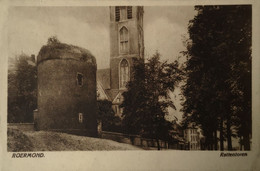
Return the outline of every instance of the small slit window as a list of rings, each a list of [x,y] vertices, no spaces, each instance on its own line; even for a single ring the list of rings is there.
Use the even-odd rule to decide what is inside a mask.
[[[79,116],[79,123],[83,123],[83,114],[81,113],[80,112],[78,118]]]
[[[83,84],[83,74],[79,73],[77,73],[77,85],[82,86]]]

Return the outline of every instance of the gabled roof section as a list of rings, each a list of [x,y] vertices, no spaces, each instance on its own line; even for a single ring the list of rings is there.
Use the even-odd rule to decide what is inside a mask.
[[[110,100],[111,102],[111,100],[106,91],[106,89],[105,91],[102,85],[98,80],[97,82],[97,94],[98,92],[97,99],[100,100]]]
[[[101,84],[103,89],[105,90],[110,89],[110,69],[108,68],[106,69],[98,69],[97,72],[97,82],[101,82],[99,83]]]
[[[118,95],[119,91],[118,89],[112,89],[108,91],[107,91],[109,95],[112,102],[113,102],[113,101],[116,97]]]
[[[115,97],[112,102],[112,104],[121,104],[123,100],[122,92],[119,92]]]

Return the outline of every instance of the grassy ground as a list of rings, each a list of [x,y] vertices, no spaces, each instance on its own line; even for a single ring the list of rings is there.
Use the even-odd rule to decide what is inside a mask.
[[[42,131],[33,131],[23,132],[16,129],[8,128],[8,151],[14,151],[12,152],[21,151],[84,151],[107,150],[143,150],[140,148],[136,147],[129,144],[120,143],[110,140],[89,137],[79,136],[63,133],[52,132]]]

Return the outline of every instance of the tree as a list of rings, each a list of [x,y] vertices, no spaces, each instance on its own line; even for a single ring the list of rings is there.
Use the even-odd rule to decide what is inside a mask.
[[[60,42],[57,37],[58,36],[52,36],[48,38],[47,43],[48,45],[53,44],[55,44],[60,43]]]
[[[17,122],[33,122],[33,110],[36,109],[37,103],[37,68],[35,62],[34,56],[29,56],[22,54],[12,60],[8,72],[8,123]]]
[[[239,6],[195,6],[198,13],[190,22],[188,30],[191,39],[187,41],[187,51],[183,53],[187,58],[185,65],[185,69],[187,82],[182,88],[185,98],[183,110],[184,112],[183,122],[187,124],[187,122],[194,122],[202,128],[209,149],[213,149],[214,145],[216,150],[218,141],[217,131],[220,131],[220,142],[221,150],[223,150],[223,142],[226,136],[228,144],[228,149],[232,151],[232,143],[231,138],[234,133],[234,126],[239,130],[245,130],[242,136],[246,139],[247,143],[251,134],[251,19],[252,15],[251,6],[241,5]],[[240,136],[241,134],[238,130],[236,133]]]
[[[143,121],[146,117],[144,115],[147,109],[145,107],[147,106],[148,96],[144,93],[146,92],[145,81],[145,65],[144,60],[141,59],[139,60],[134,61],[134,64],[131,75],[131,81],[128,82],[127,87],[128,90],[122,94],[124,99],[122,104],[123,105],[119,106],[123,108],[123,124],[124,132],[126,133],[133,134],[137,134],[141,133],[143,125]]]
[[[149,138],[153,138],[157,140],[158,149],[160,149],[159,143],[159,139],[166,140],[169,138],[169,130],[171,126],[165,117],[168,113],[168,107],[176,108],[170,98],[169,93],[173,91],[177,83],[181,80],[178,62],[170,63],[166,61],[162,62],[160,60],[160,55],[157,51],[156,54],[145,63],[143,59],[137,60],[134,63],[134,65],[131,80],[127,86],[128,91],[123,93],[124,100],[121,106],[124,109],[123,114],[123,122],[128,133],[140,134],[145,137]]]
[[[112,102],[111,102],[107,100],[99,100],[97,101],[98,113],[98,120],[101,121],[102,125],[102,130],[116,132],[120,132],[121,125],[120,123],[121,119],[119,117],[115,116],[115,114],[112,108]]]
[[[10,58],[8,73],[8,122],[33,122],[33,110],[35,110],[37,106],[37,68],[34,55],[30,56],[24,54],[20,54],[14,58]],[[56,36],[51,36],[53,37],[48,38],[47,44],[60,43]]]
[[[252,51],[251,47],[252,43],[252,6],[244,6],[236,8],[240,9],[235,12],[236,18],[231,21],[241,27],[236,27],[232,30],[234,33],[234,39],[238,42],[235,44],[236,54],[236,58],[233,59],[232,64],[232,79],[229,81],[232,86],[232,92],[234,95],[234,99],[233,103],[234,105],[233,110],[236,118],[234,124],[236,128],[236,134],[241,138],[241,142],[244,146],[244,150],[250,150],[250,137],[252,134],[252,57],[251,55]]]

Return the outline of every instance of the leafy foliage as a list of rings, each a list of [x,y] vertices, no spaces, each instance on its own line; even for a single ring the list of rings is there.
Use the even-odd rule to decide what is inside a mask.
[[[229,149],[232,150],[231,137],[234,132],[234,126],[239,130],[244,130],[244,133],[236,132],[239,136],[247,137],[247,145],[249,142],[249,136],[251,133],[251,34],[252,26],[251,20],[252,16],[251,6],[241,5],[239,6],[198,6],[194,8],[199,12],[192,21],[191,19],[188,30],[191,39],[187,41],[187,51],[182,53],[188,58],[185,64],[185,69],[187,82],[182,88],[185,98],[183,110],[184,111],[183,122],[184,125],[194,122],[201,127],[205,136],[210,149],[212,149],[212,145],[217,143],[216,131],[220,131],[221,148],[223,149],[223,141],[226,135]],[[249,149],[248,145],[244,147]]]
[[[115,114],[112,108],[112,102],[111,102],[107,100],[99,100],[97,101],[98,111],[98,120],[101,121],[102,125],[102,130],[116,132],[120,132],[121,128],[121,119],[119,117],[115,116]]]
[[[58,36],[52,36],[48,38],[47,45],[55,44],[60,43],[60,42],[57,37]]]
[[[8,122],[33,122],[33,110],[36,109],[37,103],[37,66],[36,68],[34,57],[33,58],[24,54],[21,54],[15,58],[12,62],[11,67],[8,71]]]
[[[146,64],[143,59],[136,60],[133,67],[131,81],[127,84],[128,91],[123,93],[124,100],[121,106],[124,108],[123,115],[123,124],[127,133],[140,134],[145,137],[165,140],[165,139],[169,138],[169,131],[171,128],[171,123],[166,120],[165,117],[168,113],[168,107],[176,108],[170,98],[169,93],[174,90],[174,88],[181,79],[180,72],[178,62],[170,63],[166,61],[162,62],[160,60],[160,55],[157,51],[152,58],[148,59]]]

